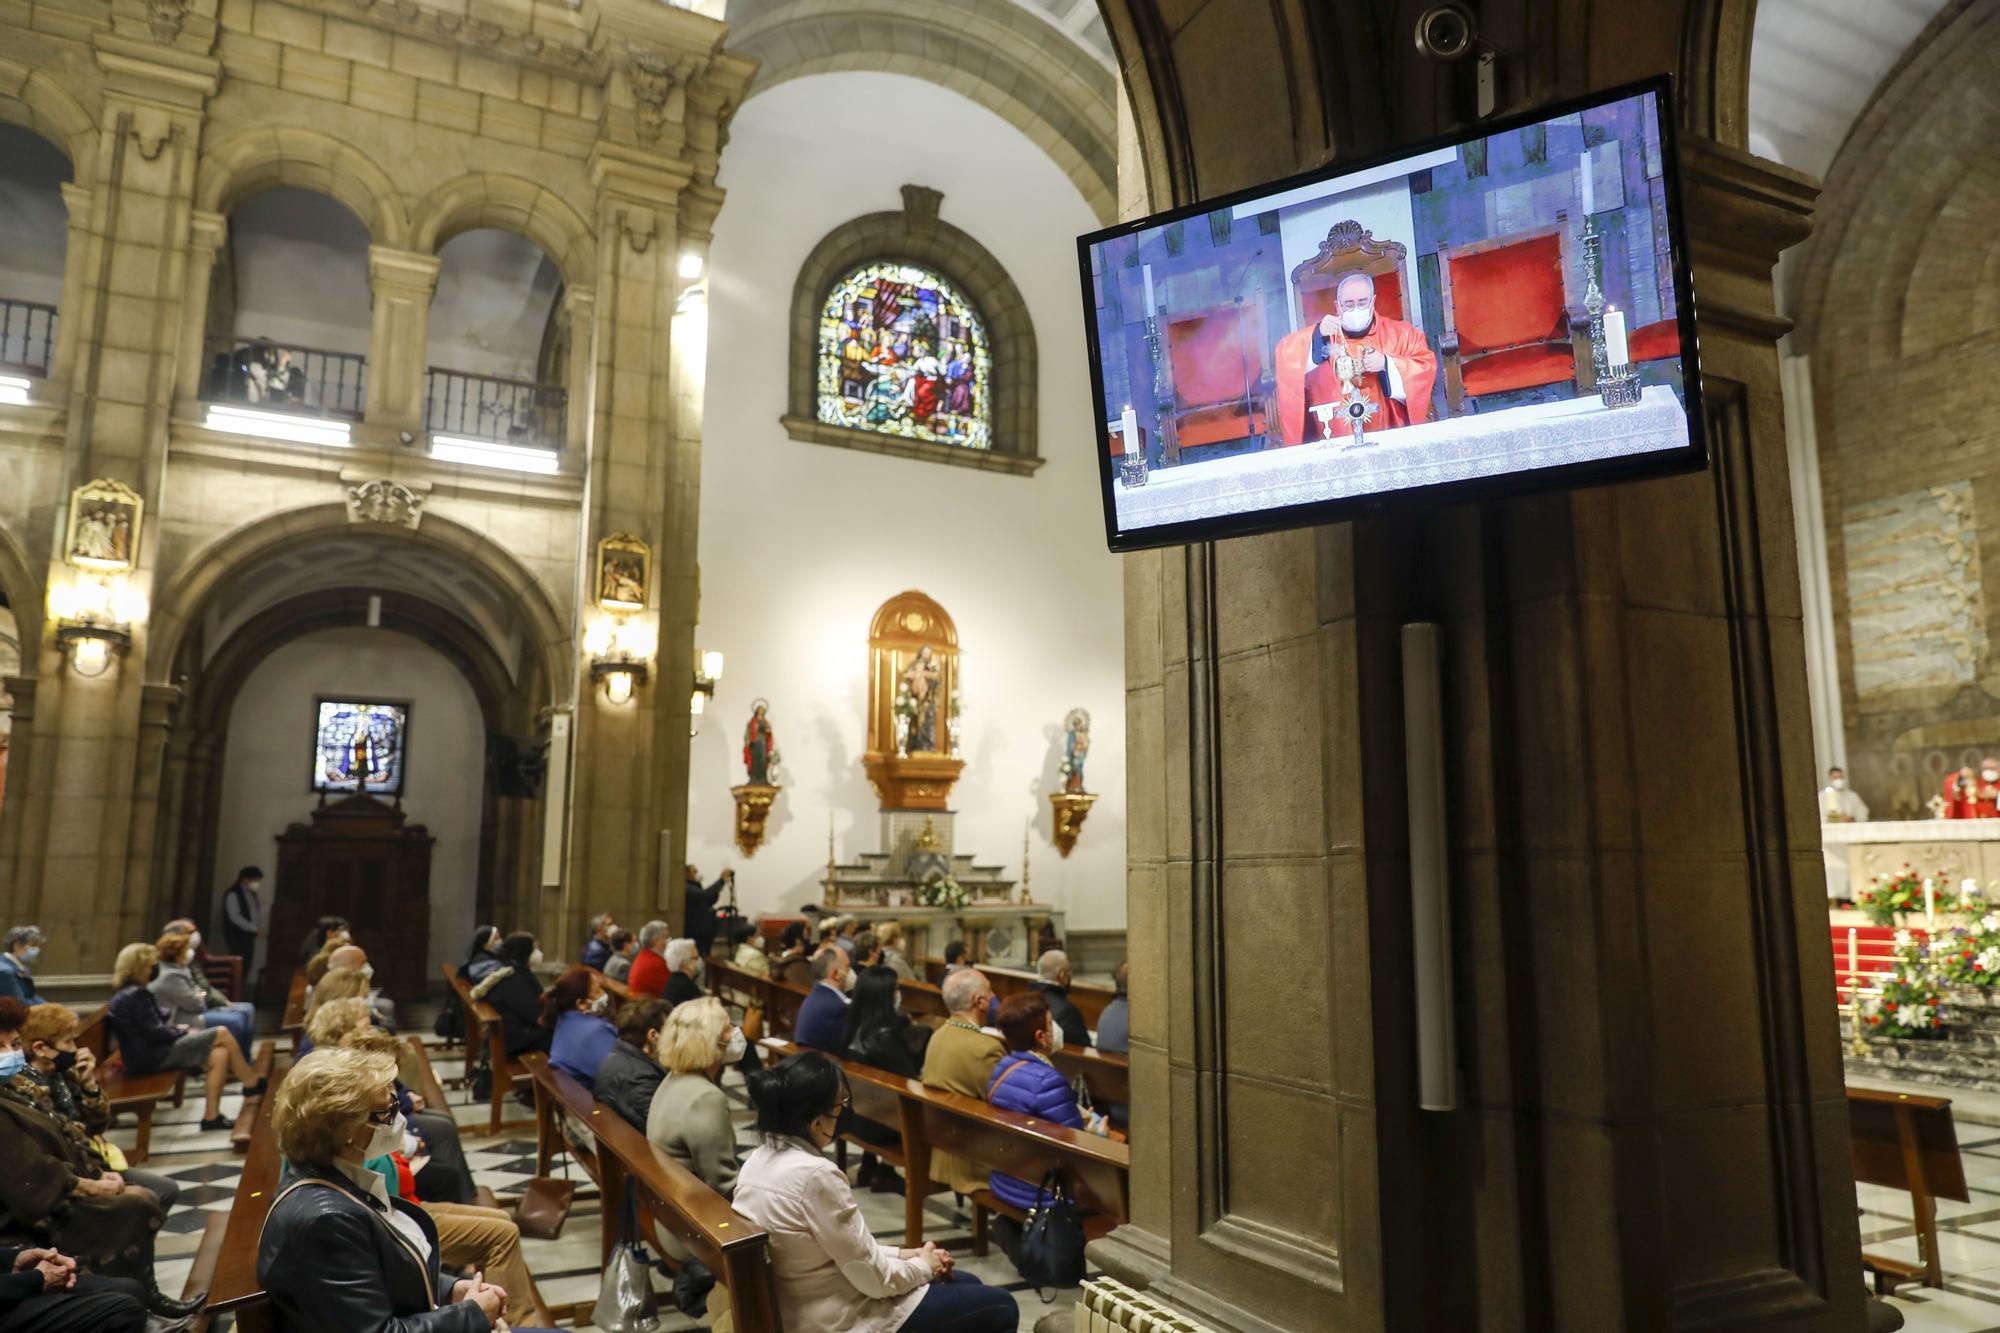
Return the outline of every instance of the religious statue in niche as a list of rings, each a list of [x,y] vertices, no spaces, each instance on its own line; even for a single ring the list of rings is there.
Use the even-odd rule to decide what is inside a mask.
[[[1060,769],[1063,780],[1063,791],[1073,793],[1084,792],[1084,768],[1090,745],[1090,717],[1087,711],[1079,707],[1071,710],[1066,717],[1064,725],[1064,757]]]
[[[641,609],[647,604],[647,584],[650,550],[647,544],[628,533],[609,535],[599,543],[596,599],[602,607],[628,610]]]
[[[72,494],[64,558],[74,566],[102,570],[129,570],[135,565],[143,503],[138,493],[115,481],[100,478],[77,488]]]
[[[925,644],[902,673],[897,712],[908,719],[906,732],[898,748],[904,753],[938,753],[940,748],[937,742],[938,698],[941,667],[931,646]]]
[[[746,728],[743,756],[751,784],[770,784],[780,756],[768,716],[768,701],[760,699],[753,702],[753,714]]]

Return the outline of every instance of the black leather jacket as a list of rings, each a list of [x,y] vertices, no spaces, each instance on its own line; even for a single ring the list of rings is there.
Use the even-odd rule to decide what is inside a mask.
[[[259,1245],[256,1277],[269,1295],[282,1333],[485,1333],[491,1326],[484,1312],[471,1302],[448,1304],[456,1278],[441,1273],[436,1228],[424,1210],[397,1198],[391,1206],[416,1221],[431,1244],[430,1260],[424,1264],[381,1214],[379,1204],[363,1196],[337,1173],[310,1171],[287,1180],[264,1225]]]
[[[593,1090],[597,1101],[611,1107],[641,1132],[645,1131],[652,1098],[667,1075],[662,1067],[628,1042],[621,1039],[616,1043],[599,1068]]]

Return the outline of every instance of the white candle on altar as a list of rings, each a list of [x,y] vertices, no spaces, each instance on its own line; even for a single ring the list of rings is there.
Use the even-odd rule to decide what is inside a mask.
[[[1629,364],[1629,355],[1624,314],[1615,307],[1607,307],[1604,314],[1605,336],[1608,363],[1614,370]]]
[[[1592,155],[1590,150],[1586,150],[1582,155],[1579,166],[1580,186],[1582,213],[1586,217],[1594,212],[1594,182],[1592,170]]]
[[[1144,301],[1146,315],[1150,318],[1156,315],[1155,297],[1151,269],[1151,265],[1142,265],[1142,275],[1144,287]]]
[[[1858,985],[1858,932],[1856,928],[1850,928],[1847,933],[1848,966],[1847,970],[1851,985]]]
[[[1135,411],[1128,405],[1124,408],[1121,419],[1122,453],[1129,455],[1137,454],[1141,448],[1138,431],[1138,421]]]

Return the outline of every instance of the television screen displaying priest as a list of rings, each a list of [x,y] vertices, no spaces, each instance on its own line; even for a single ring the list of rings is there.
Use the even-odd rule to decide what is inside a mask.
[[[1346,404],[1351,384],[1354,397],[1374,405],[1366,421],[1369,434],[1427,421],[1438,359],[1421,331],[1410,323],[1377,312],[1374,279],[1357,270],[1340,277],[1335,293],[1336,311],[1279,339],[1274,353],[1279,439],[1285,447],[1347,434],[1347,418],[1337,412],[1323,422],[1315,407]]]

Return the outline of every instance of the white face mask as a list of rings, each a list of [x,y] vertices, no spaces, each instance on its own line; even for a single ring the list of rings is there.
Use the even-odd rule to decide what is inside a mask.
[[[1846,780],[1843,778],[1835,778],[1830,780],[1830,788],[1836,791],[1844,791],[1846,788]]]
[[[202,936],[199,932],[195,932],[190,936],[189,947],[190,954],[200,949],[202,942]]]
[[[1365,332],[1372,325],[1373,317],[1372,306],[1366,308],[1342,311],[1340,319],[1343,328],[1347,333],[1357,334]]]
[[[404,1117],[399,1111],[390,1125],[371,1124],[369,1141],[362,1151],[364,1158],[370,1159],[385,1156],[402,1148],[405,1129]]]
[[[1990,782],[2000,781],[2000,769],[1989,768],[1982,770],[1982,777],[1985,781]]]
[[[374,970],[371,963],[364,963],[357,971],[365,978],[372,978],[374,974]]]
[[[724,1064],[735,1064],[742,1059],[747,1049],[747,1041],[742,1031],[738,1029],[733,1031],[723,1048],[722,1059]]]
[[[608,992],[601,992],[590,1006],[590,1012],[599,1015],[605,1014],[610,1008],[610,996]]]
[[[1049,1053],[1052,1054],[1060,1051],[1064,1048],[1065,1040],[1064,1032],[1060,1024],[1052,1021],[1049,1028]]]
[[[531,952],[528,961],[528,965],[532,968],[540,965],[543,960],[543,951],[538,947]]]

